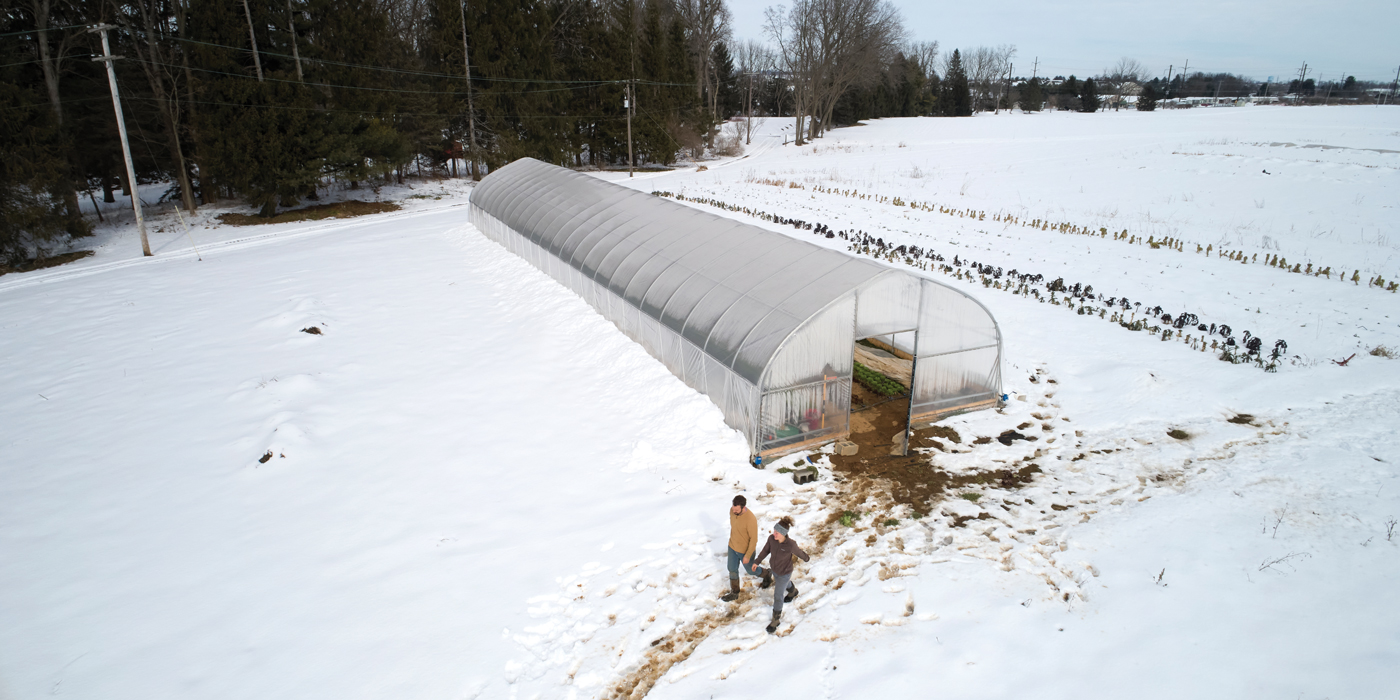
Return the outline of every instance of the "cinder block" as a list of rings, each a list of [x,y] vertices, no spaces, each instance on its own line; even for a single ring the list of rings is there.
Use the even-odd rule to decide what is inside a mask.
[[[837,454],[843,456],[852,456],[858,453],[859,446],[853,442],[849,441],[840,441],[835,444],[835,449]]]

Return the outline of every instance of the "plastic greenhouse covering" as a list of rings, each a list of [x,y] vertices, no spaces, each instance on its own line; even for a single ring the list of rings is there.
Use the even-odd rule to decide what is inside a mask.
[[[776,455],[848,436],[855,340],[884,336],[893,348],[913,358],[910,416],[912,425],[953,413],[994,405],[1001,393],[999,328],[987,309],[967,294],[917,275],[528,158],[515,161],[484,178],[471,194],[470,221],[483,233],[573,290],[691,387],[709,396],[720,408],[728,424],[746,435],[754,455]]]

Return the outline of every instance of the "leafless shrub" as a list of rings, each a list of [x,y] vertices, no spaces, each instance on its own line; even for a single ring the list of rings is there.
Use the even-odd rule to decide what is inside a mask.
[[[1271,539],[1275,539],[1279,528],[1288,515],[1288,505],[1286,504],[1283,508],[1275,511],[1275,516],[1272,522],[1272,526]],[[1270,531],[1270,526],[1266,520],[1265,531]]]
[[[715,139],[712,151],[714,155],[724,157],[736,157],[742,155],[744,150],[743,140],[737,131],[732,132],[728,129],[724,129]]]
[[[1291,570],[1296,570],[1290,562],[1297,559],[1304,558],[1309,558],[1312,556],[1305,552],[1292,552],[1279,557],[1263,560],[1257,570],[1261,572],[1268,570],[1272,570],[1279,573],[1283,573],[1281,569],[1275,568],[1281,566],[1286,566]]]

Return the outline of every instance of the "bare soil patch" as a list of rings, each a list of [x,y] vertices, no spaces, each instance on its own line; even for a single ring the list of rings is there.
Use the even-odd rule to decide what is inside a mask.
[[[33,260],[19,266],[10,266],[0,265],[0,275],[11,273],[24,272],[47,268],[54,267],[88,257],[94,254],[92,250],[82,250]]]
[[[366,215],[401,210],[400,204],[392,202],[376,202],[346,201],[330,204],[318,205],[283,212],[271,217],[233,213],[223,214],[217,217],[224,224],[235,226],[244,226],[330,219],[349,218]]]
[[[850,439],[861,447],[857,454],[851,456],[831,455],[833,475],[840,486],[840,492],[829,492],[825,503],[831,510],[830,522],[817,533],[818,547],[825,544],[843,513],[858,507],[873,496],[875,501],[907,505],[920,514],[929,513],[931,503],[942,498],[946,493],[974,484],[996,484],[1004,488],[1013,488],[1030,480],[1041,469],[1034,464],[985,471],[972,474],[954,475],[937,470],[927,455],[917,452],[918,448],[941,447],[940,439],[961,445],[962,437],[952,428],[936,425],[912,431],[908,455],[896,454],[906,423],[909,400],[899,399],[882,403],[852,413]],[[853,403],[875,399],[874,393],[857,385],[853,390]],[[1008,443],[1011,439],[1028,439],[1010,431],[998,439]],[[976,440],[977,445],[991,441]]]
[[[640,666],[626,674],[607,691],[606,698],[637,700],[645,697],[658,680],[673,666],[686,660],[714,630],[737,619],[747,608],[733,603],[722,609],[709,611],[664,637],[653,641]]]

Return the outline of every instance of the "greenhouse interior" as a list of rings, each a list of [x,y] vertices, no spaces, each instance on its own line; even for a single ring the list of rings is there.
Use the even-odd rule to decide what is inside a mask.
[[[1001,395],[1001,336],[996,321],[984,306],[967,294],[917,274],[721,216],[526,157],[493,172],[474,188],[469,221],[484,234],[574,291],[689,386],[709,397],[721,410],[727,424],[745,434],[753,456],[767,459],[849,437],[854,393],[908,401],[908,425],[919,426],[953,414],[995,406]]]

